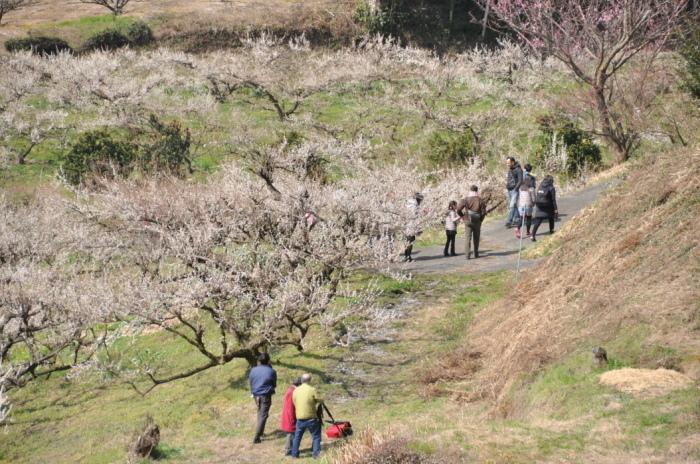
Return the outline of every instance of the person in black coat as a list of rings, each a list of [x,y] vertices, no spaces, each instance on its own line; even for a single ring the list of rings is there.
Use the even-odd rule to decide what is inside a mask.
[[[532,241],[536,241],[536,237],[537,231],[541,224],[546,218],[549,222],[549,226],[550,234],[554,232],[554,227],[555,219],[558,214],[558,208],[556,200],[556,190],[554,186],[554,180],[551,175],[547,175],[536,190],[535,197],[534,219],[532,233],[531,237]]]

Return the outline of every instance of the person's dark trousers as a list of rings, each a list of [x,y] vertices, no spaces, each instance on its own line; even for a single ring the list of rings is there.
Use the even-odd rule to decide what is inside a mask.
[[[467,259],[470,259],[472,253],[471,252],[472,240],[473,242],[474,257],[477,258],[479,257],[479,248],[480,232],[482,221],[480,220],[471,219],[470,221],[465,223],[466,228],[465,249],[465,254]]]
[[[544,220],[546,218],[537,218],[537,216],[534,220],[532,231],[532,238],[536,237],[537,231],[541,224]],[[553,233],[555,225],[555,219],[553,215],[547,218],[549,223],[549,233]]]
[[[289,432],[287,433],[286,434],[286,441],[284,451],[285,456],[291,456],[293,444],[295,433],[293,432]]]
[[[257,407],[257,423],[255,435],[254,442],[260,442],[262,436],[263,436],[266,423],[268,418],[271,405],[271,395],[265,395],[261,396],[255,396],[255,400]]]
[[[412,259],[412,253],[413,245],[416,239],[416,236],[407,236],[406,239],[407,239],[407,243],[404,254],[405,259],[410,260]]]
[[[317,419],[299,420],[298,418],[296,425],[296,430],[292,447],[292,457],[297,458],[299,457],[299,450],[302,438],[306,430],[309,430],[312,436],[312,456],[315,458],[319,457],[321,448],[321,422]]]
[[[532,220],[532,216],[528,215],[526,215],[525,218],[525,223],[527,234],[528,235],[530,235],[531,231]]]
[[[457,230],[446,230],[446,238],[447,240],[444,249],[444,255],[448,257],[448,250],[452,256],[456,255],[455,249],[455,245]]]

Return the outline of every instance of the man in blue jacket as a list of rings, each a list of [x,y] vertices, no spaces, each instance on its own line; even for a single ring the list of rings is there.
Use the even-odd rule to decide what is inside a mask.
[[[257,423],[254,444],[261,443],[261,438],[264,433],[265,426],[271,405],[271,399],[275,391],[277,380],[277,376],[276,372],[270,365],[270,356],[266,353],[261,353],[258,358],[258,366],[254,367],[250,372],[249,377],[251,392],[255,400],[257,408]]]

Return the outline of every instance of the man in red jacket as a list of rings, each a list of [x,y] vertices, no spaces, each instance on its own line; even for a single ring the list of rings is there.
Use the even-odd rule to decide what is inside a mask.
[[[287,437],[285,447],[285,456],[291,456],[292,444],[296,429],[296,420],[295,409],[293,401],[293,392],[301,383],[301,378],[297,378],[289,387],[284,396],[283,405],[281,416],[281,423],[280,427],[282,431],[286,433]]]

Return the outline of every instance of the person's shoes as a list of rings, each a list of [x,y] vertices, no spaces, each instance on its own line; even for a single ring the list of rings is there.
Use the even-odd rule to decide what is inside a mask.
[[[506,229],[511,228],[514,226],[510,223],[506,223],[505,226]]]
[[[520,231],[519,229],[515,229],[515,235],[516,239],[520,239],[521,237]]]
[[[531,240],[532,242],[536,242],[537,241],[535,237],[536,236],[531,236]]]
[[[549,232],[550,236],[552,234],[554,234],[554,230],[550,230]]]
[[[258,444],[262,443],[262,440],[260,438],[256,438],[253,440],[253,444]]]
[[[451,253],[451,255],[449,256],[454,257],[458,255],[455,253]]]
[[[475,259],[479,258],[479,254],[477,253],[475,253],[474,257]]]
[[[444,257],[449,257],[449,254],[448,253],[444,253]]]

